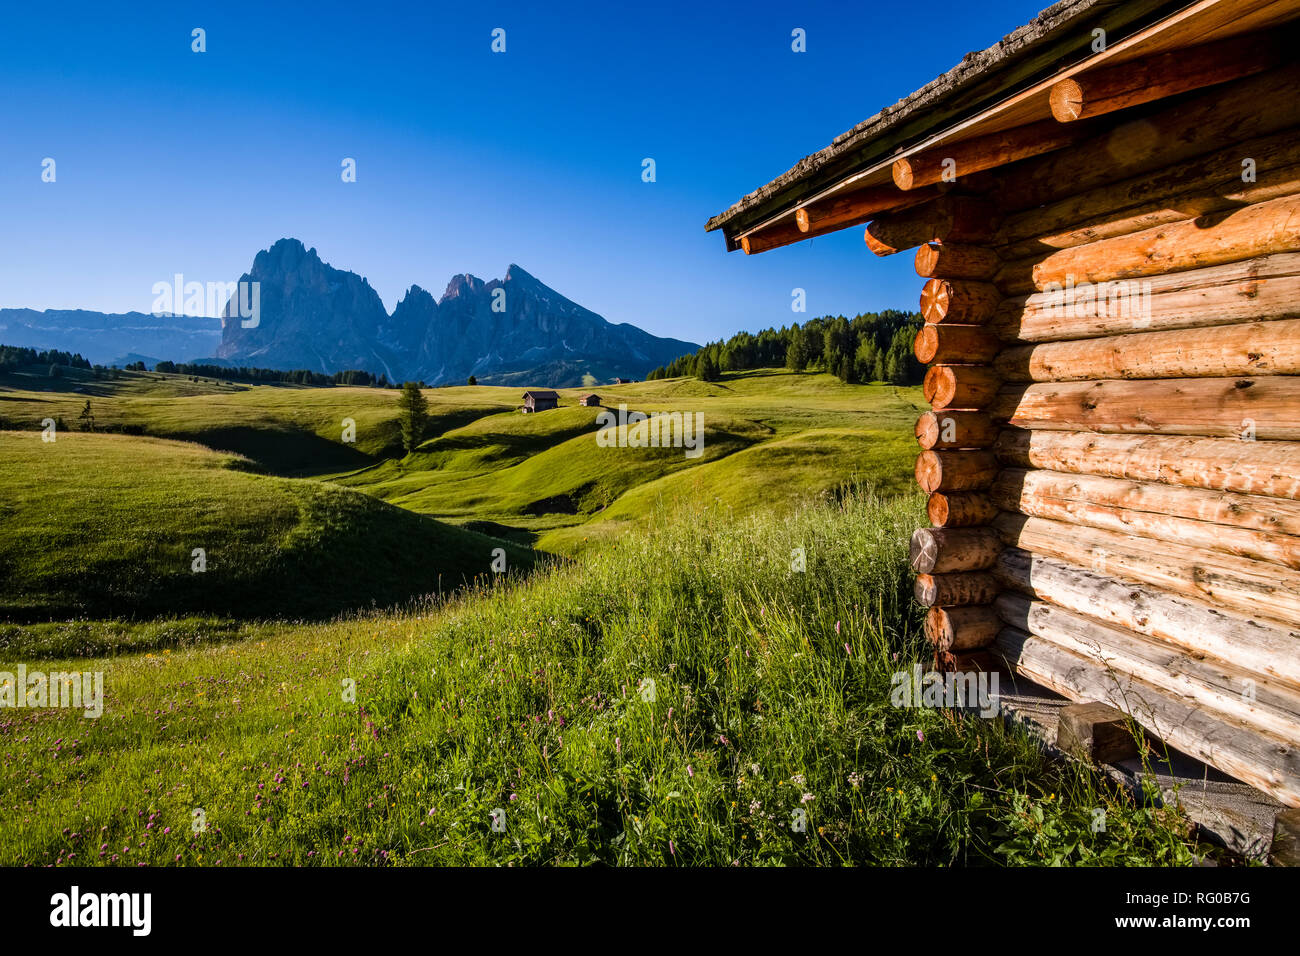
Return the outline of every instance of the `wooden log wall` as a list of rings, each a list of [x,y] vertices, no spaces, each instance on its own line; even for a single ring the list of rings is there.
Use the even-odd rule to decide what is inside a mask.
[[[1052,95],[1053,114],[1025,127],[899,160],[893,176],[900,191],[933,190],[955,153],[957,181],[909,206],[874,215],[866,229],[866,245],[877,256],[914,248],[925,324],[914,343],[931,409],[918,420],[916,479],[928,496],[929,527],[916,530],[910,544],[918,602],[927,607],[926,630],[940,666],[961,666],[964,655],[993,651],[1014,670],[1077,700],[1102,700],[1128,711],[1158,737],[1294,806],[1300,806],[1300,144],[1300,66],[1288,64],[1274,40],[1253,50],[1250,37],[1217,51],[1209,46],[1080,78]],[[981,188],[963,188],[962,172],[982,172]]]

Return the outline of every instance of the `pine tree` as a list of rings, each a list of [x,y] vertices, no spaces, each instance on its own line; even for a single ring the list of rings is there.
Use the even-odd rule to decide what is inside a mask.
[[[710,382],[719,380],[720,376],[718,368],[709,352],[705,351],[701,355],[698,365],[697,374],[698,378],[703,381]]]
[[[793,371],[803,371],[807,367],[808,359],[805,337],[802,330],[796,325],[792,330],[789,343],[786,352],[786,367]]]
[[[422,441],[428,421],[428,401],[423,395],[419,383],[408,381],[403,386],[398,398],[399,418],[403,448],[409,455]]]

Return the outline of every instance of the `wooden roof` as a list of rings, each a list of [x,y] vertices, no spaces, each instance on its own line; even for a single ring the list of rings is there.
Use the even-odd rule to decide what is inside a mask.
[[[706,223],[706,231],[722,229],[728,250],[740,249],[742,240],[760,234],[778,239],[757,244],[756,251],[808,237],[795,231],[794,212],[813,203],[830,201],[846,191],[890,184],[893,161],[927,149],[1050,119],[1050,88],[1060,80],[1102,65],[1110,66],[1183,47],[1268,28],[1295,18],[1300,4],[1297,0],[1198,0],[1192,3],[1131,0],[1120,5],[1100,0],[1066,0],[1046,9],[1039,17],[982,52],[969,54],[961,63],[926,86],[836,138],[830,146],[802,160],[783,175],[746,196]],[[1106,29],[1107,45],[1103,52],[1092,52],[1093,28]]]
[[[530,397],[534,399],[553,399],[558,400],[558,393],[552,390],[531,390],[525,392],[522,396],[526,399]]]

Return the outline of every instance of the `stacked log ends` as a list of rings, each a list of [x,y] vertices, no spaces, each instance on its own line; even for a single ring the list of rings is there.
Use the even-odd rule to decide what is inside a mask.
[[[1002,548],[1001,540],[997,532],[988,527],[949,529],[921,528],[914,530],[909,547],[909,557],[913,569],[922,574],[944,574],[955,572],[988,570],[993,567]]]
[[[920,296],[920,310],[925,321],[932,324],[949,323],[977,325],[983,325],[997,313],[1002,296],[996,286],[990,283],[969,280],[932,278],[925,283]]]
[[[947,450],[963,448],[986,448],[992,446],[999,437],[1000,428],[986,413],[970,410],[942,410],[925,412],[919,418],[915,428],[915,434],[921,447],[926,450],[934,449]]]
[[[1001,587],[997,578],[989,572],[967,572],[946,574],[918,574],[914,588],[914,594],[918,603],[928,608],[967,605],[990,605],[998,595]]]
[[[915,478],[926,493],[945,492],[960,492],[980,490],[990,487],[997,473],[997,458],[990,450],[969,450],[947,451],[924,450],[918,457],[915,469]]]
[[[955,492],[937,491],[930,494],[927,504],[927,515],[932,525],[938,528],[982,526],[988,524],[997,516],[998,510],[987,495],[977,492]]]
[[[920,241],[915,268],[927,280],[921,294],[921,309],[926,321],[916,336],[913,350],[919,362],[929,366],[921,389],[932,410],[919,417],[915,433],[922,450],[916,462],[915,479],[928,496],[927,513],[933,528],[921,529],[912,538],[912,561],[917,573],[916,598],[929,609],[925,629],[941,667],[990,646],[1001,625],[991,604],[998,592],[997,582],[982,573],[995,562],[1002,543],[990,526],[997,513],[986,493],[997,476],[998,461],[991,449],[1000,429],[985,411],[996,398],[1002,380],[992,364],[1002,348],[1001,340],[983,325],[996,313],[1003,294],[987,280],[998,272],[1002,260],[983,244],[992,240],[998,216],[987,203],[967,197],[948,197],[868,228],[868,244],[877,252]]]
[[[958,408],[967,409],[981,409],[990,406],[999,391],[1000,379],[995,369],[987,366],[949,365],[934,365],[927,372],[922,384],[924,397],[936,409]]]
[[[948,607],[930,607],[925,619],[925,633],[937,654],[967,652],[987,647],[992,644],[1002,626],[1002,620],[994,607],[989,605],[967,605]]]
[[[990,362],[996,357],[1001,347],[1001,342],[994,334],[977,325],[940,325],[927,323],[919,330],[914,342],[914,353],[921,364],[946,363],[980,364]]]
[[[952,243],[928,242],[918,248],[915,260],[916,271],[921,277],[974,280],[988,280],[997,275],[1001,267],[1001,260],[996,253],[985,247]]]
[[[973,244],[990,241],[1000,217],[997,209],[986,201],[972,196],[950,195],[873,220],[865,231],[865,242],[874,254],[882,256],[889,255],[930,242]]]

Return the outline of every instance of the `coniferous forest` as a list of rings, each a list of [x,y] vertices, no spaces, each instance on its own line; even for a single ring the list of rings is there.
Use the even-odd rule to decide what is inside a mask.
[[[848,383],[881,382],[900,385],[919,385],[925,371],[913,355],[913,341],[923,321],[919,313],[894,310],[857,314],[851,320],[842,315],[820,317],[779,329],[769,328],[758,333],[740,332],[726,340],[709,343],[693,354],[685,355],[648,373],[647,380],[693,375],[706,381],[718,379],[722,372],[781,367],[794,371],[825,371]]]

